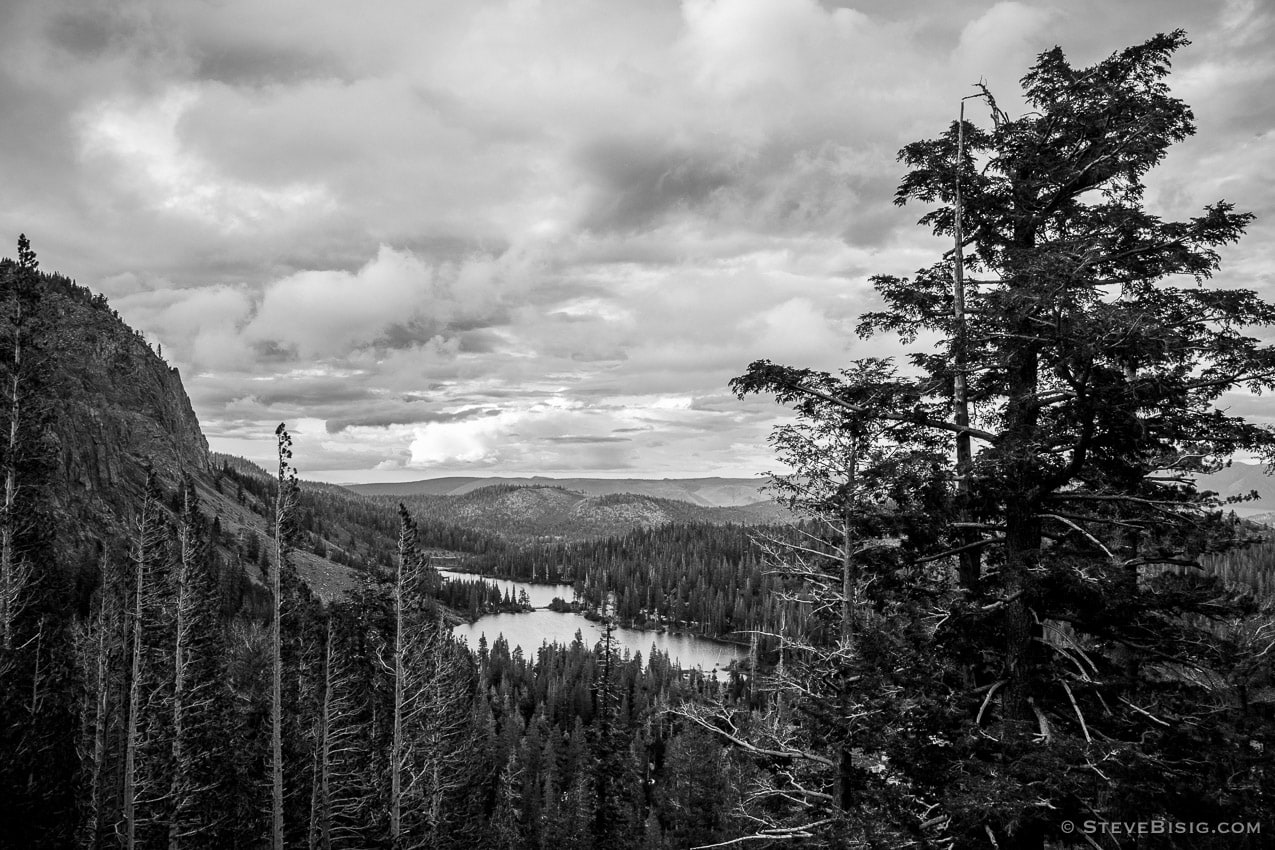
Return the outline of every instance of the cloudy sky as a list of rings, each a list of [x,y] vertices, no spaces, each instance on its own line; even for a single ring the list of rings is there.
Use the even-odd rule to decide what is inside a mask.
[[[1164,215],[1185,215],[1220,197],[1260,215],[1246,242],[1227,252],[1224,280],[1275,293],[1270,274],[1274,242],[1275,6],[1267,2],[894,0],[508,0],[473,2],[383,0],[5,0],[0,37],[0,235],[29,234],[46,270],[58,270],[101,292],[179,368],[212,448],[269,461],[274,424],[290,423],[303,476],[347,482],[495,473],[647,476],[752,475],[773,466],[764,439],[781,410],[765,400],[736,401],[725,385],[755,357],[832,369],[848,358],[890,352],[889,341],[860,342],[851,331],[855,315],[873,303],[869,274],[907,274],[931,261],[937,244],[913,223],[923,210],[891,206],[902,144],[939,133],[981,77],[1015,113],[1017,80],[1037,53],[1059,43],[1078,65],[1177,26],[1195,41],[1175,61],[1174,91],[1193,105],[1201,131],[1155,174],[1149,200]]]

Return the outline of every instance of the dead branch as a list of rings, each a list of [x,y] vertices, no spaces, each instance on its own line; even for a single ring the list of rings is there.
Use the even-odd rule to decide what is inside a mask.
[[[1087,725],[1070,688],[1064,680],[1060,683],[1066,692],[1073,708],[1080,723],[1085,738],[1088,744],[1093,742],[1088,730]]]

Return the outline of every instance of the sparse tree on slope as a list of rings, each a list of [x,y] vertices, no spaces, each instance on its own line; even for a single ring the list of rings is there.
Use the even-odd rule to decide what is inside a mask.
[[[278,469],[276,499],[274,517],[275,549],[270,571],[270,583],[272,596],[270,724],[271,732],[271,850],[284,850],[284,832],[285,786],[283,692],[284,649],[283,645],[284,591],[289,582],[285,576],[293,570],[290,560],[293,527],[298,488],[295,470],[291,466],[291,438],[282,422],[276,430]]]
[[[80,758],[83,789],[80,806],[83,818],[78,839],[80,846],[94,850],[107,834],[106,828],[114,824],[119,807],[119,751],[113,744],[118,732],[126,693],[125,667],[128,629],[125,617],[125,606],[128,590],[124,570],[105,552],[100,561],[101,582],[92,619],[78,630],[77,639],[80,676],[82,684]]]
[[[40,331],[38,305],[39,289],[38,262],[25,235],[20,235],[18,242],[18,263],[3,278],[4,327],[8,337],[3,353],[5,434],[0,459],[3,480],[0,507],[0,651],[7,653],[13,648],[17,620],[25,601],[32,567],[21,546],[24,527],[33,520],[23,509],[23,489],[29,490],[33,482],[21,480],[23,468],[35,448],[32,443],[40,437],[33,429],[39,418],[39,395],[33,388],[37,366],[31,346]]]
[[[176,583],[176,614],[171,732],[173,773],[170,801],[172,812],[168,835],[168,849],[207,846],[218,839],[226,788],[224,765],[230,757],[225,741],[227,706],[224,654],[225,646],[218,608],[218,577],[208,545],[206,520],[199,513],[199,502],[189,479],[182,489],[182,507],[177,526],[178,557]]]
[[[167,529],[154,480],[150,477],[135,520],[130,561],[132,586],[129,602],[129,682],[125,739],[121,833],[126,850],[157,845],[160,831],[167,835],[169,776],[168,741],[171,717],[171,600],[168,590],[169,559]]]
[[[55,393],[48,361],[52,327],[37,259],[25,237],[19,237],[17,261],[0,260],[0,823],[6,824],[0,846],[61,847],[71,842],[78,822],[74,808],[81,785],[68,777],[77,769],[78,715],[83,690],[75,678],[78,668],[70,608],[69,566],[54,557],[53,541],[60,528],[48,505],[54,476],[56,446],[49,427]]]
[[[457,647],[432,596],[437,586],[437,574],[420,551],[416,524],[403,505],[399,505],[400,527],[397,564],[393,587],[393,657],[390,665],[394,686],[392,733],[390,757],[390,835],[394,848],[436,847],[448,824],[447,800],[468,782],[462,753],[468,735],[472,687]]]
[[[762,538],[773,572],[783,582],[781,618],[771,628],[780,641],[772,669],[751,671],[754,710],[687,704],[676,709],[679,715],[731,742],[757,765],[742,799],[744,817],[758,825],[758,834],[774,840],[825,837],[831,842],[907,842],[934,835],[926,813],[935,804],[902,787],[881,770],[886,721],[901,709],[900,693],[914,688],[919,669],[931,665],[924,617],[946,597],[942,571],[921,554],[936,544],[935,526],[952,514],[945,478],[950,469],[943,443],[915,424],[861,418],[824,397],[835,391],[846,402],[869,409],[892,407],[909,394],[887,362],[864,359],[838,377],[807,371],[799,372],[805,393],[755,383],[753,374],[733,382],[737,391],[775,390],[781,402],[795,406],[799,419],[775,430],[771,440],[789,473],[775,476],[771,491],[805,521],[785,535]]]

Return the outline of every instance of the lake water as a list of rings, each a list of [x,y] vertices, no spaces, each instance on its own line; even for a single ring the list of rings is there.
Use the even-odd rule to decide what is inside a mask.
[[[500,587],[502,592],[511,591],[516,599],[519,590],[526,590],[536,611],[515,614],[505,613],[483,616],[473,623],[454,625],[453,634],[465,641],[471,649],[477,649],[479,637],[485,635],[489,645],[502,633],[511,647],[521,647],[524,657],[533,658],[543,642],[569,644],[579,630],[586,646],[593,647],[602,637],[602,626],[578,614],[551,611],[543,609],[556,596],[570,602],[572,598],[572,585],[539,585],[448,571],[441,572],[447,578],[481,578]],[[725,670],[732,660],[745,657],[747,650],[740,646],[691,635],[665,633],[617,627],[614,637],[622,650],[630,654],[641,653],[644,659],[649,657],[652,646],[669,655],[673,663],[687,669],[702,668],[705,672]]]
[[[474,574],[443,570],[438,570],[442,576],[449,579],[472,580],[480,578],[487,583],[496,585],[503,594],[511,592],[514,599],[517,600],[519,591],[526,590],[533,608],[546,608],[556,596],[567,602],[572,602],[574,594],[572,584],[532,584]]]

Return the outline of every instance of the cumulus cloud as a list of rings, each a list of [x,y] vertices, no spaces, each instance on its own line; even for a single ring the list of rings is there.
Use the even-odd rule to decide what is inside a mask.
[[[114,165],[120,192],[134,192],[139,203],[152,210],[191,217],[232,234],[276,217],[293,216],[333,207],[333,201],[321,185],[297,182],[274,185],[254,184],[221,175],[196,154],[185,149],[177,135],[177,123],[198,96],[188,88],[175,88],[144,102],[107,102],[93,106],[73,118],[80,128],[83,158],[91,165],[109,168]]]
[[[940,132],[981,77],[1013,111],[1018,79],[1036,54],[1059,43],[1081,65],[1171,26],[1184,25],[1197,43],[1178,57],[1172,84],[1195,108],[1202,133],[1173,153],[1152,180],[1148,200],[1167,215],[1186,215],[1221,196],[1261,215],[1271,208],[1271,9],[1255,2],[985,0],[899,4],[821,0],[684,0],[680,3],[387,0],[354,8],[341,0],[173,4],[152,0],[14,0],[0,34],[2,230],[30,234],[44,264],[99,289],[179,367],[214,447],[268,460],[270,430],[281,418],[302,424],[307,467],[340,479],[477,470],[529,472],[633,470],[652,475],[747,473],[768,467],[765,432],[783,411],[758,399],[734,400],[725,384],[758,356],[834,370],[848,358],[898,350],[891,340],[858,341],[853,318],[873,302],[870,274],[907,274],[931,261],[940,244],[913,225],[922,210],[891,204],[902,144]],[[1224,255],[1229,280],[1269,288],[1275,225],[1263,214],[1248,240]]]
[[[998,82],[997,89],[1004,90],[1005,108],[1016,102],[1016,88],[1007,84],[1020,76],[1036,55],[1051,46],[1047,41],[1042,43],[1041,35],[1059,14],[1057,10],[1014,0],[1001,0],[963,27],[954,55],[956,66],[967,79],[974,80],[981,78]]]
[[[432,273],[420,260],[410,255],[382,247],[375,259],[355,273],[336,271],[307,271],[288,276],[268,286],[254,317],[245,330],[245,339],[295,347],[298,357],[304,359],[320,359],[340,354],[375,340],[393,324],[412,324],[422,318],[420,312],[432,287]]]

